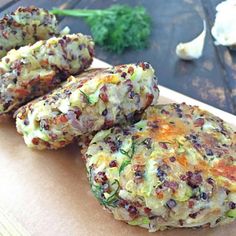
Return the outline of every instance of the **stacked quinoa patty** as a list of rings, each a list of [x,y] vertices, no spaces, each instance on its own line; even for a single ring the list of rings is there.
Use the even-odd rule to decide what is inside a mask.
[[[44,40],[48,39],[53,36],[59,34],[58,28],[58,24],[55,16],[51,14],[46,10],[32,6],[28,7],[19,7],[16,11],[6,15],[0,20],[0,58],[6,55],[9,50],[37,42],[39,40]]]
[[[31,100],[47,93],[59,86],[62,82],[66,80],[69,75],[74,75],[82,72],[90,66],[92,62],[94,54],[94,43],[90,37],[79,33],[77,34],[66,35],[62,37],[53,37],[44,41],[39,41],[33,45],[21,47],[17,50],[13,49],[7,53],[7,55],[0,60],[0,115],[14,111],[22,105]]]
[[[134,116],[142,112],[150,105],[157,102],[159,91],[157,85],[157,81],[154,75],[154,71],[148,62],[135,64],[121,65],[106,69],[95,69],[87,71],[76,77],[72,76],[59,88],[48,94],[23,106],[17,111],[16,122],[18,132],[22,134],[26,143],[30,147],[41,149],[58,149],[72,142],[74,138],[84,135],[89,135],[96,131],[132,120]]]

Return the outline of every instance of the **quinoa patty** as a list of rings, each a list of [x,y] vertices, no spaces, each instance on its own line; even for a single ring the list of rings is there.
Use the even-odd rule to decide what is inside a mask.
[[[194,106],[189,106],[185,104],[170,104],[149,107],[143,115],[142,120],[129,127],[114,127],[110,129],[98,132],[92,140],[84,156],[86,163],[89,179],[92,191],[101,204],[107,208],[113,214],[116,219],[124,221],[131,225],[137,225],[146,228],[150,231],[162,230],[172,227],[203,227],[208,226],[212,227],[233,221],[236,217],[236,134],[230,127],[219,118]]]
[[[94,53],[94,43],[90,37],[78,33],[78,34],[67,35],[62,37],[54,37],[44,41],[40,41],[30,46],[26,46],[22,47],[17,50],[13,49],[7,53],[5,57],[1,59],[0,64],[0,115],[6,113],[12,112],[18,108],[23,104],[31,100],[36,97],[43,95],[56,87],[70,75],[78,74],[90,66],[92,62]]]
[[[150,105],[156,103],[159,93],[157,85],[157,81],[154,75],[154,71],[149,63],[142,63],[122,65],[111,68],[90,70],[76,77],[71,76],[61,87],[53,91],[49,94],[31,102],[18,110],[16,120],[17,131],[22,134],[27,145],[34,148],[41,149],[49,148],[50,149],[56,149],[64,146],[72,142],[75,137],[83,135],[88,135],[103,128],[109,128],[118,123],[125,122],[133,119],[135,114],[142,112]]]

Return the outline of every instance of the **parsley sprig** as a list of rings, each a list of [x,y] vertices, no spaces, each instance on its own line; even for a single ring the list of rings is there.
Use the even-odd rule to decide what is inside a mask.
[[[147,12],[145,8],[141,6],[131,7],[125,5],[117,4],[105,9],[53,9],[50,13],[61,15],[80,17],[83,17],[88,25],[90,26],[93,37],[96,44],[102,46],[108,50],[119,54],[128,48],[141,49],[146,47],[148,43],[148,39],[150,35],[151,31],[151,22],[150,17]]]

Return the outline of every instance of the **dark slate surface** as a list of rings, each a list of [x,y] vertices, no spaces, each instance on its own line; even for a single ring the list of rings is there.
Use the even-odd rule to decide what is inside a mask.
[[[158,75],[160,84],[226,111],[236,114],[236,52],[229,51],[227,48],[215,46],[211,35],[210,30],[214,21],[215,11],[215,7],[221,0],[126,0],[115,1],[109,0],[89,0],[73,1],[51,0],[53,1],[42,0],[38,1],[22,0],[11,6],[11,10],[15,8],[19,5],[34,5],[50,9],[54,6],[81,8],[104,8],[109,6],[114,3],[125,3],[132,6],[140,4],[146,7],[153,19],[152,32],[150,40],[150,46],[146,49],[142,51],[138,51],[130,50],[121,55],[117,55],[104,51],[101,47],[96,47],[96,56],[101,59],[111,64],[119,64],[139,61],[144,60],[150,62],[156,70]],[[201,18],[207,21],[208,28],[203,57],[196,61],[192,62],[185,62],[178,59],[175,54],[175,47],[181,41],[186,41],[190,40],[200,33],[202,29],[202,22]],[[72,32],[80,32],[90,34],[88,26],[79,18],[66,17],[61,22],[61,28],[67,25],[71,28]]]
[[[234,105],[236,105],[236,50],[230,50],[229,48],[221,46],[217,46],[219,47],[215,47],[215,49],[222,67],[225,74],[224,79],[225,77],[225,86],[228,86],[228,88],[231,94],[231,98]],[[214,23],[215,14],[216,13],[210,9],[214,8],[218,3],[222,2],[219,0],[212,0],[208,1],[202,1],[203,6],[206,13],[206,17],[208,21],[210,27],[212,27]]]

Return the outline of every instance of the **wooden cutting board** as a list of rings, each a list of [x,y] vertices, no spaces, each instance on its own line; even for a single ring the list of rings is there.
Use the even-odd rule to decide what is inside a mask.
[[[76,145],[71,145],[63,149],[56,151],[37,151],[29,149],[26,147],[21,136],[16,133],[14,121],[8,121],[0,124],[0,235],[7,236],[23,236],[27,235],[50,236],[76,236],[80,235],[87,236],[122,236],[133,235],[137,236],[152,235],[145,230],[141,228],[130,226],[122,222],[114,220],[112,216],[103,210],[91,193],[89,187],[84,164],[80,157],[80,151]],[[236,129],[236,117],[230,114],[202,103],[178,93],[161,86],[160,87],[161,96],[160,103],[179,102],[184,102],[194,105],[198,105],[202,108],[207,110],[220,117],[229,123]],[[220,236],[224,235],[231,236],[235,235],[236,229],[236,221],[235,223],[212,229],[199,229],[197,230],[177,229],[161,232],[156,232],[155,235],[162,236],[169,236],[173,235],[178,236],[200,236],[204,235],[211,236]],[[106,67],[108,64],[95,59],[93,67]]]

